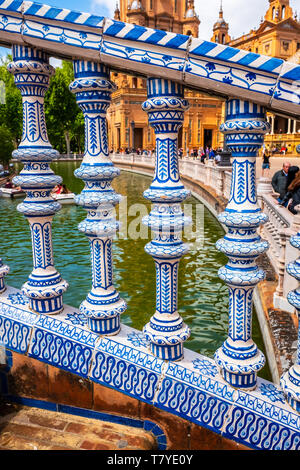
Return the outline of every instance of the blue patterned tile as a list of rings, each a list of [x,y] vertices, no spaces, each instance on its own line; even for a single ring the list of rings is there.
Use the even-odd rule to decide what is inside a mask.
[[[251,99],[254,101],[258,100],[260,103],[268,105],[272,96],[274,87],[276,86],[277,75],[273,75],[269,73],[264,73],[259,70],[253,69],[247,66],[238,65],[232,62],[218,60],[213,57],[199,57],[190,52],[185,69],[185,82],[189,85],[196,85],[200,87],[206,86],[208,89],[215,90],[217,86],[221,87],[223,93],[232,96],[238,95],[240,97]]]
[[[39,315],[32,336],[28,356],[34,358],[84,377],[87,377],[91,363],[95,345],[99,337],[83,326],[65,320],[74,314],[74,309],[69,308],[65,308],[64,314],[53,316]]]
[[[299,430],[288,429],[284,424],[282,425],[271,420],[262,415],[259,415],[244,408],[236,406],[232,410],[223,435],[228,438],[241,442],[245,445],[255,449],[268,450],[300,450],[300,437]]]
[[[91,369],[90,376],[91,380],[116,389],[136,398],[149,403],[152,403],[159,383],[159,379],[163,370],[164,362],[152,356],[144,346],[133,346],[129,336],[139,333],[123,325],[120,334],[114,337],[101,337],[96,347],[95,355]]]
[[[8,287],[6,291],[1,295],[0,312],[0,341],[2,345],[12,350],[23,354],[27,352],[31,336],[33,326],[37,319],[36,315],[26,310],[27,302],[24,306],[24,298],[22,294],[15,289]]]

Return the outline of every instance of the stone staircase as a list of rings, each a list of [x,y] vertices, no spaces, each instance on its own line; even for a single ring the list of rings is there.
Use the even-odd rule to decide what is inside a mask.
[[[81,450],[152,450],[158,447],[154,436],[145,430],[124,425],[58,412],[8,403],[0,403],[0,450],[66,450],[70,451]]]

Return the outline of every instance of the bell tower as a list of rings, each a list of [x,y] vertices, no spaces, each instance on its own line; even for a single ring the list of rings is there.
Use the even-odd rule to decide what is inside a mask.
[[[290,8],[289,0],[269,0],[269,7],[267,11],[265,16],[265,20],[276,23],[278,23],[288,18],[292,18],[293,16],[293,12],[291,6]]]
[[[198,33],[200,21],[195,11],[194,4],[194,0],[188,0],[187,5],[187,9],[184,16],[183,25],[183,34],[190,35],[188,36],[198,37]]]
[[[221,44],[226,44],[231,41],[231,38],[228,33],[229,29],[229,25],[224,19],[223,15],[222,0],[221,1],[219,13],[219,17],[213,27],[213,35],[211,39],[211,41]]]

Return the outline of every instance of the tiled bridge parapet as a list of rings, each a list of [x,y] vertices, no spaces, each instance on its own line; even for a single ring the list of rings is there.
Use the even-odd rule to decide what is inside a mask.
[[[159,77],[174,80],[186,86],[214,94],[225,98],[230,97],[252,100],[275,112],[283,112],[289,116],[298,117],[300,100],[298,83],[300,66],[277,58],[273,58],[196,38],[121,22],[95,15],[58,8],[29,1],[15,0],[0,0],[0,44],[9,46],[13,43],[45,49],[50,54],[71,60],[75,58],[102,62],[112,67],[146,76]]]
[[[199,433],[201,428],[247,447],[255,449],[265,449],[292,450],[300,448],[300,415],[286,404],[282,391],[279,387],[268,381],[258,378],[257,388],[253,391],[236,390],[226,383],[221,377],[213,360],[188,350],[184,349],[184,360],[177,362],[167,362],[157,358],[148,351],[146,337],[141,332],[123,325],[119,335],[112,337],[104,337],[91,332],[86,325],[86,319],[74,308],[65,306],[64,313],[52,317],[32,313],[28,308],[28,299],[16,289],[8,287],[1,298],[0,311],[0,341],[8,350],[18,353],[19,375],[13,378],[18,381],[22,381],[22,375],[26,375],[26,361],[39,360],[41,370],[36,373],[36,379],[41,373],[43,364],[53,366],[57,371],[68,372],[88,383],[104,387],[102,392],[102,405],[108,413],[117,413],[120,408],[110,397],[117,393],[125,394],[132,405],[136,399],[141,403],[143,408],[150,406],[149,415],[164,428],[159,415],[172,419],[186,430],[190,426]],[[56,398],[59,402],[58,395],[65,400],[70,391],[63,392],[63,382],[56,386]],[[124,416],[136,416],[136,405],[127,406],[121,411]],[[50,398],[48,388],[42,397],[27,393],[30,398]],[[197,442],[192,449],[201,448],[201,442]],[[85,401],[83,408],[89,408],[89,400]],[[87,395],[83,394],[80,399],[82,405]],[[19,394],[26,397],[26,387]],[[27,382],[27,387],[34,387],[33,383]],[[168,439],[167,448],[171,447]]]

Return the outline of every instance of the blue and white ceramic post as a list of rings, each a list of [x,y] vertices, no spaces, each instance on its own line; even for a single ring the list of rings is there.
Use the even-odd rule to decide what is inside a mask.
[[[184,120],[184,111],[189,108],[188,102],[184,98],[183,86],[169,80],[150,78],[147,83],[148,93],[148,99],[142,105],[144,111],[148,113],[150,125],[154,128],[156,136],[156,164],[154,178],[149,189],[144,192],[144,197],[153,203],[151,213],[143,219],[144,223],[150,227],[154,234],[153,240],[146,245],[145,251],[154,258],[156,270],[156,310],[150,321],[144,328],[144,332],[150,343],[150,349],[155,356],[167,360],[179,360],[183,358],[183,344],[190,334],[190,330],[184,323],[178,312],[178,272],[180,259],[188,250],[188,246],[182,242],[181,236],[184,226],[191,223],[190,218],[185,217],[180,203],[189,196],[190,192],[185,189],[180,179],[178,163],[178,132]]]
[[[225,281],[229,289],[229,336],[222,346],[215,352],[215,359],[222,375],[226,381],[234,387],[250,390],[256,388],[257,374],[265,363],[264,355],[257,347],[252,338],[252,322],[253,292],[256,285],[264,278],[265,274],[256,264],[256,258],[268,249],[268,243],[260,238],[257,232],[259,225],[267,222],[267,216],[261,212],[257,202],[256,185],[256,156],[263,143],[264,134],[269,131],[269,125],[266,120],[264,108],[247,101],[232,99],[226,102],[226,121],[219,127],[225,135],[227,147],[233,153],[231,193],[228,204],[225,211],[219,216],[219,220],[228,227],[228,231],[224,238],[217,242],[217,248],[228,256],[228,263],[218,271],[220,278]]]
[[[300,305],[300,287],[290,292],[287,297],[290,304],[296,308],[298,315],[298,344],[296,362],[281,378],[280,383],[287,400],[291,407],[300,413],[300,323],[299,319]],[[299,281],[300,281],[300,257],[296,261],[288,264],[286,269],[288,273]],[[297,234],[291,237],[290,242],[293,247],[300,249],[300,231]]]
[[[79,60],[74,62],[75,81],[70,85],[70,90],[76,94],[77,103],[83,112],[85,121],[85,152],[81,166],[75,172],[75,176],[82,179],[85,183],[85,187],[80,195],[76,197],[76,202],[88,211],[87,218],[79,224],[79,230],[87,235],[90,241],[92,268],[92,289],[80,306],[81,312],[87,316],[89,328],[93,331],[105,335],[113,335],[118,333],[120,329],[120,316],[126,309],[126,304],[115,288],[113,282],[112,240],[119,227],[115,217],[115,207],[122,197],[116,193],[111,185],[112,180],[121,173],[114,166],[109,157],[106,122],[106,115],[111,99],[111,93],[117,88],[110,80],[109,69],[101,63]]]
[[[29,298],[29,305],[32,310],[38,313],[56,314],[63,310],[62,295],[69,285],[61,277],[54,266],[52,243],[52,220],[55,213],[60,209],[60,205],[51,197],[51,191],[61,180],[50,168],[51,161],[58,156],[58,152],[52,148],[48,138],[44,110],[44,97],[49,85],[50,77],[55,70],[49,65],[48,57],[43,51],[28,47],[14,45],[13,50],[13,61],[8,66],[8,71],[14,74],[15,82],[22,95],[23,111],[23,133],[21,142],[17,150],[13,151],[13,156],[24,164],[23,170],[12,181],[26,192],[26,198],[17,208],[28,219],[31,231],[33,251],[33,270],[22,289],[24,294]]]
[[[6,290],[5,281],[4,283],[4,278],[9,272],[9,268],[7,265],[3,264],[1,257],[0,260],[0,294]]]

